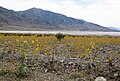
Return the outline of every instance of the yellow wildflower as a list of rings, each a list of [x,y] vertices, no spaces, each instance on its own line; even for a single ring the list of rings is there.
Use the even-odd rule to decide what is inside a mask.
[[[19,37],[22,38],[23,38],[23,36]]]
[[[24,46],[24,44],[21,44],[21,46]]]
[[[25,49],[28,51],[29,51],[29,49]]]
[[[92,48],[94,48],[94,45],[92,45]]]
[[[28,56],[27,52],[25,55],[26,56]]]
[[[19,42],[18,38],[17,40],[16,38],[16,42]]]
[[[38,42],[37,38],[36,41]]]
[[[36,43],[34,41],[34,40],[32,40],[32,44]]]
[[[110,59],[106,59],[106,62],[108,62],[112,61],[112,58],[108,58]]]
[[[24,43],[27,43],[27,41],[24,41]]]
[[[47,53],[44,54],[47,55]]]
[[[84,58],[87,56],[83,53],[82,56]]]
[[[39,46],[39,44],[36,45]]]
[[[93,62],[94,61],[91,57],[90,61]]]
[[[38,49],[40,48],[36,48],[36,51],[40,50]]]

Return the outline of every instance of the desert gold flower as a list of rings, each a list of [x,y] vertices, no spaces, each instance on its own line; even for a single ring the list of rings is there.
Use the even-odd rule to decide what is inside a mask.
[[[37,38],[36,41],[38,42]]]
[[[36,43],[34,41],[34,40],[32,40],[32,44]]]
[[[27,52],[25,55],[26,56],[28,56]]]
[[[29,51],[29,49],[25,49],[28,51]]]
[[[47,55],[47,53],[44,54]]]
[[[24,43],[27,43],[27,41],[24,41]]]
[[[94,45],[92,45],[92,48],[94,48]]]
[[[24,36],[19,37],[22,39],[23,37]]]
[[[39,44],[36,45],[39,46]]]
[[[83,53],[82,56],[84,58],[87,56]]]
[[[40,50],[38,49],[40,48],[36,48],[36,51]]]
[[[24,44],[19,45],[22,46],[24,46]]]
[[[90,50],[89,53],[92,53]]]
[[[93,62],[94,61],[91,57],[90,61]]]
[[[18,38],[17,40],[16,38],[16,42],[19,42]]]
[[[106,62],[109,62],[108,58],[107,60],[106,58]]]
[[[113,58],[109,58],[110,62],[112,59]]]

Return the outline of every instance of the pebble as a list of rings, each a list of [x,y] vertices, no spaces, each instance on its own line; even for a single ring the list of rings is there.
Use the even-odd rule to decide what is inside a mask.
[[[115,77],[119,76],[119,74],[117,73],[115,73],[114,76]]]
[[[48,69],[45,69],[45,73],[49,72],[48,71]]]
[[[98,77],[94,80],[97,81],[108,81],[103,77]]]

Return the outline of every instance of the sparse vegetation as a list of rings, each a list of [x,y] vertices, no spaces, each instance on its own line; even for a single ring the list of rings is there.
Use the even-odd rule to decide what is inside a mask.
[[[64,35],[60,33],[58,33],[58,35],[57,33],[55,37],[57,38],[57,39],[61,41],[63,38],[64,40],[65,35]]]
[[[0,74],[1,76],[5,76],[11,72],[7,69],[5,68],[4,68],[0,70]]]
[[[8,80],[13,81],[17,80],[19,81],[23,80],[28,81],[35,81],[33,80],[40,81],[45,81],[43,80],[51,81],[55,80],[59,81],[61,80],[68,81],[72,79],[74,81],[79,80],[94,81],[96,77],[101,76],[105,77],[107,80],[112,81],[119,81],[120,79],[120,50],[120,38],[118,37],[109,37],[87,36],[70,36],[61,34],[53,35],[42,35],[22,34],[0,34],[0,81],[4,81]]]

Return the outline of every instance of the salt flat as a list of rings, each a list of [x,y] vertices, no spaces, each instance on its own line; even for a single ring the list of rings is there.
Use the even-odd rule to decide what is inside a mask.
[[[55,34],[60,33],[70,35],[90,35],[103,36],[120,36],[120,32],[107,32],[93,31],[0,31],[0,33],[16,33],[29,34],[29,33],[32,34]]]

